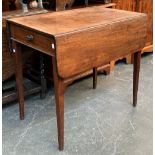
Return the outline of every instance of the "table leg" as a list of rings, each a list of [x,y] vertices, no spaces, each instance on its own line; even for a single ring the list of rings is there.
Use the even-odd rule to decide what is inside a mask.
[[[96,89],[97,81],[97,68],[95,68],[97,67],[93,68],[93,89]]]
[[[139,76],[140,65],[141,59],[141,51],[137,51],[139,52],[134,53],[134,59],[133,74],[133,106],[135,107],[137,104],[137,96],[138,90]]]
[[[24,93],[23,82],[23,78],[22,63],[21,49],[21,45],[19,43],[13,42],[13,56],[15,67],[15,73],[16,81],[17,91],[19,103],[19,107],[20,117],[21,120],[24,119]]]
[[[53,65],[53,69],[54,85],[55,94],[56,108],[57,122],[58,136],[59,150],[63,150],[64,148],[64,83],[62,79],[58,76],[56,62],[55,57],[52,58]]]

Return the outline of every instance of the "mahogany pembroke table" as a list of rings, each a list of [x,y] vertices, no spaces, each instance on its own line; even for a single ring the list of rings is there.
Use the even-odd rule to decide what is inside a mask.
[[[134,53],[133,92],[133,106],[136,106],[137,102],[137,96],[140,64],[141,50],[145,45],[146,37],[147,17],[145,14],[120,10],[104,8],[103,6],[94,6],[96,7],[85,8],[65,11],[22,17],[8,19],[8,31],[10,39],[10,47],[12,50],[14,58],[16,73],[16,80],[18,96],[19,100],[20,118],[24,120],[24,97],[21,54],[22,54],[21,45],[26,45],[52,57],[53,64],[54,84],[55,92],[56,108],[57,120],[58,136],[59,150],[63,150],[64,146],[64,84],[66,80],[74,76],[82,73],[93,68],[94,89],[96,85],[96,67],[109,63],[110,61],[129,54]]]

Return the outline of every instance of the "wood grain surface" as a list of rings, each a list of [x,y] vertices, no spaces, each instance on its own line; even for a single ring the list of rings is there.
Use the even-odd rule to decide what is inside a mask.
[[[103,6],[96,6],[98,7],[93,7],[52,13],[43,14],[25,17],[21,17],[8,20],[10,22],[25,27],[25,29],[31,29],[31,31],[40,32],[47,34],[55,38],[56,54],[56,59],[58,75],[62,78],[68,78],[77,74],[82,73],[92,68],[97,67],[112,60],[116,59],[121,56],[124,56],[130,53],[132,53],[144,47],[146,39],[146,28],[147,24],[146,15],[140,13],[132,12],[121,10],[104,8]]]
[[[9,22],[13,22],[19,25],[21,25],[28,28],[52,35],[56,37],[64,34],[82,30],[101,25],[105,25],[116,22],[122,21],[134,18],[144,17],[145,15],[143,14],[132,12],[121,10],[105,8],[104,6],[97,6],[95,7],[91,7],[78,9],[70,10],[65,11],[48,13],[30,16],[13,18],[12,19],[8,19]]]

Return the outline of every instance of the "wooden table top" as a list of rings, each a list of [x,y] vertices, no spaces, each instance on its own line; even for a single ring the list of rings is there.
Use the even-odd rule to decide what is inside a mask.
[[[102,28],[105,25],[120,22],[126,20],[128,20],[143,16],[146,16],[143,14],[138,14],[140,13],[126,11],[114,9],[105,8],[104,6],[97,6],[95,7],[90,7],[65,11],[50,13],[41,14],[37,15],[22,17],[13,18],[8,20],[9,21],[20,25],[23,26],[45,33],[56,36],[59,36],[67,33],[71,33],[76,31],[80,31],[85,29],[94,28],[99,26],[102,25]]]
[[[103,6],[94,6],[96,7],[91,7],[58,12],[41,14],[37,15],[22,17],[13,18],[8,20],[11,24],[11,32],[12,38],[19,42],[24,43],[29,46],[42,51],[51,55],[55,55],[57,62],[57,70],[60,77],[64,78],[68,78],[72,76],[77,75],[86,71],[90,69],[101,65],[122,56],[127,55],[139,50],[144,47],[146,38],[146,29],[147,23],[146,18],[146,14],[113,9],[106,8]],[[33,41],[26,41],[26,36],[33,35]],[[54,49],[52,53],[52,48]]]

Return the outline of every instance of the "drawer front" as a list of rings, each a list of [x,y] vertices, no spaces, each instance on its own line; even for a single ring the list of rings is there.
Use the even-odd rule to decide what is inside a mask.
[[[11,39],[28,46],[33,48],[34,49],[38,50],[44,53],[52,56],[55,55],[55,51],[54,47],[55,47],[54,39],[53,39],[50,37],[46,35],[35,31],[12,24],[11,25],[10,27],[11,31]]]

